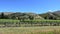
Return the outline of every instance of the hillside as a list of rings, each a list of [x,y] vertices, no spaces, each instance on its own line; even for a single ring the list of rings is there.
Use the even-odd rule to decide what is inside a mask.
[[[0,13],[0,18],[3,19],[7,19],[5,18],[9,19],[13,19],[24,20],[36,20],[45,19],[43,18],[37,14],[33,13],[22,13],[18,12],[14,13],[9,12],[11,13],[7,12],[2,12],[4,13]]]
[[[40,16],[46,19],[56,20],[60,20],[60,11],[56,11],[54,12],[48,12],[43,14],[39,14]]]
[[[25,20],[42,20],[40,19],[44,20],[43,19],[56,20],[60,20],[60,11],[57,11],[53,12],[49,12],[41,14],[31,13],[27,13],[15,12],[16,13],[8,12],[3,12],[3,15],[1,11],[0,13],[0,19],[3,19],[1,18],[6,19],[7,18],[8,19],[12,19]]]

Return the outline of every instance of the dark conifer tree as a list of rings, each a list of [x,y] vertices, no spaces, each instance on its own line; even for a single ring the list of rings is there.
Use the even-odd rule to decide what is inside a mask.
[[[4,13],[2,11],[1,15],[1,19],[4,19]]]

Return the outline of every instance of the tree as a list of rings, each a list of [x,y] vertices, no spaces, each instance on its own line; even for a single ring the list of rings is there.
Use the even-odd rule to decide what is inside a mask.
[[[51,16],[48,18],[53,20],[54,17]]]
[[[11,19],[16,19],[16,16],[12,16]]]
[[[4,13],[2,11],[1,15],[1,19],[5,18],[4,17]]]
[[[3,11],[0,16],[2,16],[0,18],[3,19],[8,19],[9,18],[8,15],[4,15]]]
[[[33,16],[29,16],[29,19],[32,20],[35,18]]]

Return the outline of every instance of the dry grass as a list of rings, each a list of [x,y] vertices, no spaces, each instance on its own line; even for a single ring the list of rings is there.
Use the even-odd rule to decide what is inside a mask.
[[[44,26],[46,27],[42,26],[44,27],[10,27],[0,28],[0,34],[60,34],[60,26]]]

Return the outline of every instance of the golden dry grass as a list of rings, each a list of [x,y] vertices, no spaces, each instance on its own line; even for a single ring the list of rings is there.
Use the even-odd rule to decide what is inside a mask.
[[[0,34],[60,34],[60,26],[44,26],[40,27],[10,27],[0,28]]]

